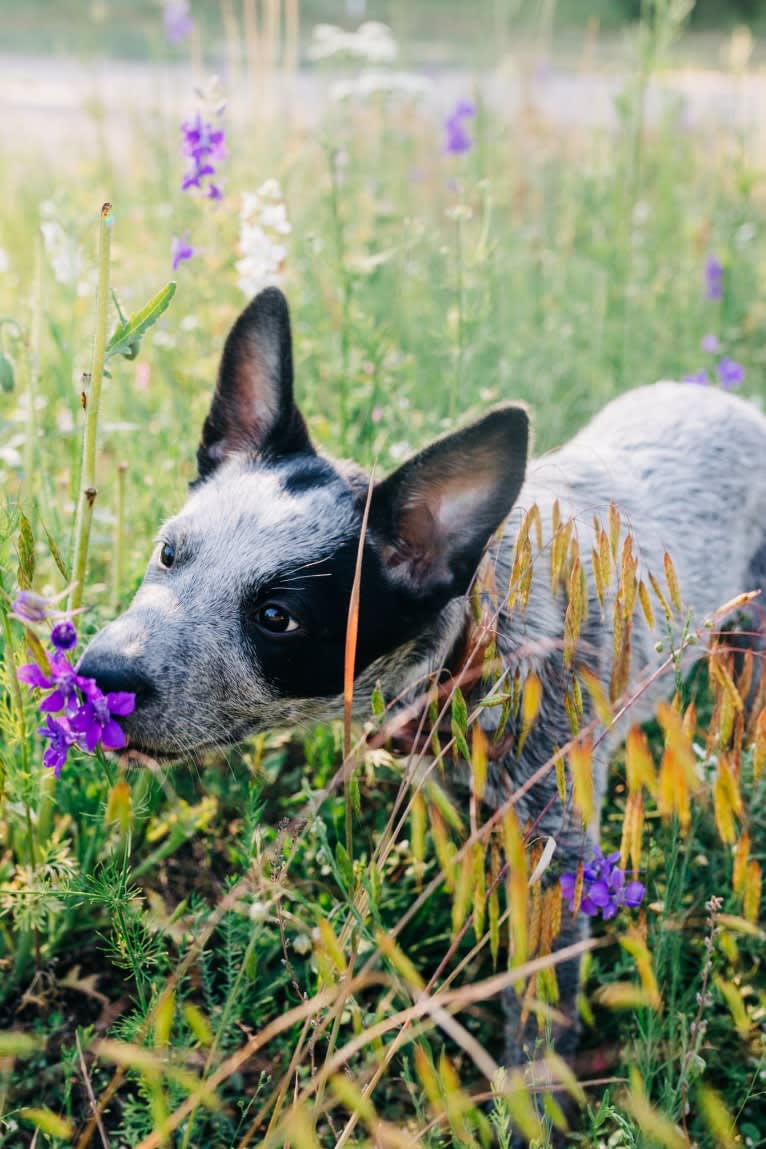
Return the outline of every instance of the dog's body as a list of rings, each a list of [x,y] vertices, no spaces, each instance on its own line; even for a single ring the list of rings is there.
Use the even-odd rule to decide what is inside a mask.
[[[572,518],[590,596],[576,659],[599,673],[607,692],[612,663],[613,585],[604,609],[597,599],[591,565],[595,517],[605,523],[610,503],[620,512],[623,538],[630,531],[640,577],[662,574],[664,552],[671,553],[694,624],[738,593],[766,588],[766,420],[751,404],[711,389],[664,383],[629,393],[611,404],[567,446],[530,464],[526,478],[527,418],[521,408],[507,407],[428,448],[375,488],[364,547],[355,701],[359,713],[366,716],[376,682],[389,700],[422,691],[424,677],[450,664],[470,619],[469,588],[487,544],[505,520],[503,536],[492,548],[499,607],[496,624],[501,686],[517,668],[535,671],[544,685],[541,713],[518,758],[512,750],[492,765],[484,801],[497,806],[572,737],[563,702],[572,674],[563,653],[566,592],[552,589],[549,555],[555,501],[563,523]],[[283,297],[272,289],[259,296],[238,321],[226,344],[219,381],[198,454],[200,476],[183,511],[165,527],[145,580],[130,609],[95,638],[80,667],[106,690],[135,690],[137,710],[123,722],[132,748],[166,759],[234,742],[263,727],[327,719],[341,713],[346,622],[368,480],[355,466],[334,464],[315,453],[293,399],[289,322]],[[574,869],[587,851],[587,832],[558,799],[552,770],[520,803],[521,818],[537,821],[537,832],[556,838],[559,869]],[[534,504],[539,506],[544,548],[536,553],[528,604],[508,609],[506,599],[517,532],[523,515]],[[635,611],[630,682],[647,677],[663,658],[640,611]],[[630,719],[640,718],[673,683],[665,675],[644,692]],[[596,800],[603,798],[609,745],[604,739],[593,759]],[[562,1006],[573,1005],[576,968],[560,970]],[[584,918],[568,920],[558,945],[582,935]],[[481,720],[491,732],[502,708],[486,707]],[[508,1061],[519,1060],[518,1032],[508,1034]],[[469,706],[487,689],[478,683]]]

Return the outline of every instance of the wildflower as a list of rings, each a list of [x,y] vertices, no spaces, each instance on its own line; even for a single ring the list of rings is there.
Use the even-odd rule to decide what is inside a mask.
[[[54,625],[51,632],[51,641],[55,648],[61,651],[69,650],[75,647],[77,642],[77,633],[73,624],[68,620],[63,620]]]
[[[181,185],[181,190],[188,190],[193,187],[201,190],[203,182],[216,174],[218,164],[226,157],[224,129],[220,127],[216,128],[212,122],[204,120],[198,112],[194,120],[184,122],[181,127],[183,140],[182,154],[191,160],[191,166],[184,175]],[[206,192],[209,198],[220,199],[223,194],[219,184],[210,182]]]
[[[70,720],[71,727],[85,743],[85,748],[92,753],[99,742],[107,749],[122,749],[126,743],[125,734],[113,716],[126,716],[135,710],[135,695],[127,692],[111,692],[103,694],[93,680],[81,679],[81,682],[92,684],[83,687],[87,699]]]
[[[83,684],[92,680],[80,678],[63,653],[58,652],[53,654],[49,662],[49,671],[46,675],[36,662],[20,666],[16,674],[19,680],[31,688],[53,691],[40,704],[39,709],[43,712],[55,712],[68,708],[76,708],[78,699],[77,692]]]
[[[166,0],[163,9],[163,18],[166,38],[169,44],[178,44],[185,40],[191,33],[193,26],[193,21],[190,10],[189,0]]]
[[[366,100],[375,96],[410,98],[418,98],[428,95],[434,87],[430,80],[417,74],[379,69],[365,69],[352,79],[335,81],[330,89],[330,99],[334,102],[340,102],[350,99]]]
[[[626,873],[618,867],[619,851],[605,857],[600,848],[594,847],[594,861],[584,867],[582,895],[580,910],[589,916],[596,916],[600,913],[605,921],[615,917],[620,907],[634,908],[640,905],[645,895],[645,888],[639,880],[626,883]],[[577,873],[564,873],[560,879],[562,896],[569,901],[570,910],[574,910]]]
[[[319,24],[314,27],[312,35],[312,42],[308,50],[308,57],[313,60],[327,59],[339,55],[348,55],[366,60],[370,63],[386,63],[395,59],[398,53],[398,46],[389,27],[381,22],[368,21],[361,24],[355,32],[347,32],[338,26],[329,24]]]
[[[195,250],[191,245],[189,241],[189,230],[183,232],[181,237],[173,237],[171,249],[172,263],[172,270],[176,271],[181,262],[191,259],[195,255]]]
[[[727,390],[740,385],[744,381],[745,373],[743,366],[732,359],[728,357],[724,356],[719,362],[716,368],[717,373],[722,387]]]
[[[461,99],[444,122],[446,137],[444,149],[446,153],[454,155],[462,154],[470,150],[473,145],[473,141],[466,128],[465,120],[475,116],[476,112],[474,104]]]
[[[236,264],[241,290],[250,297],[267,284],[278,280],[287,256],[287,248],[284,240],[291,230],[279,182],[273,179],[267,181],[254,193],[243,193],[240,214],[240,239],[239,244],[241,257]]]
[[[709,382],[708,374],[706,370],[702,369],[695,373],[691,373],[683,376],[682,381],[686,383],[705,385]]]
[[[78,283],[81,269],[80,252],[75,240],[67,233],[61,223],[53,217],[41,220],[40,227],[46,252],[48,256],[55,279],[60,283],[67,286],[73,286]],[[49,205],[45,205],[47,210]]]
[[[46,724],[37,731],[50,743],[43,756],[43,762],[58,776],[72,747],[79,744],[92,754],[98,744],[109,750],[121,749],[126,743],[125,734],[116,719],[132,713],[135,707],[135,695],[127,692],[102,692],[94,679],[78,674],[65,652],[75,648],[78,634],[70,620],[61,620],[54,625],[51,635],[54,650],[49,659],[47,670],[33,662],[20,667],[16,678],[31,688],[48,692],[37,707],[46,718]]]
[[[718,337],[714,334],[709,334],[704,337],[701,342],[701,347],[704,352],[711,354],[718,354],[721,350],[721,345]]]
[[[721,299],[723,294],[723,284],[724,272],[722,264],[714,255],[710,254],[707,258],[705,268],[706,294],[706,298],[711,301],[717,301]]]
[[[49,612],[49,604],[45,597],[29,590],[22,590],[12,605],[11,615],[20,621],[26,623],[41,623],[47,619]]]
[[[55,776],[58,777],[65,762],[70,748],[75,744],[76,737],[65,718],[55,718],[48,714],[45,725],[37,730],[44,739],[50,740],[51,744],[45,751],[43,755],[43,762],[46,767],[53,769]]]

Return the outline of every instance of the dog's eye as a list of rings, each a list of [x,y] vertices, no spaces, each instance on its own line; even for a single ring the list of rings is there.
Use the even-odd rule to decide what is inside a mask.
[[[268,602],[259,608],[256,617],[257,624],[271,634],[282,634],[299,629],[299,623],[279,604],[275,602]]]
[[[159,557],[160,563],[162,566],[169,569],[173,566],[176,554],[174,546],[167,542],[162,545]]]

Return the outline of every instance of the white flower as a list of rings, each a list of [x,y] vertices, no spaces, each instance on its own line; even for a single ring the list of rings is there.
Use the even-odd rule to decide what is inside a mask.
[[[0,248],[0,274],[5,274],[9,270],[10,262],[7,252],[2,248]]]
[[[286,209],[284,202],[264,207],[261,216],[261,227],[283,235],[289,234],[291,230],[291,226],[287,220]]]
[[[349,99],[368,99],[377,95],[383,95],[391,97],[418,98],[427,95],[433,88],[432,82],[425,77],[405,72],[391,72],[378,69],[366,69],[353,79],[338,81],[330,87],[330,98],[334,101],[339,102]]]
[[[371,63],[385,63],[394,60],[398,53],[398,47],[389,27],[379,22],[368,21],[360,25],[356,32],[347,32],[335,25],[319,24],[313,28],[312,43],[308,51],[309,58],[315,60],[327,59],[337,55],[349,55],[366,60]]]
[[[291,230],[279,182],[270,178],[254,193],[243,193],[240,214],[240,229],[239,248],[241,257],[236,264],[240,288],[247,296],[251,296],[268,284],[279,280],[288,253],[283,239]]]
[[[42,220],[40,226],[46,251],[56,280],[65,285],[72,286],[78,281],[80,272],[80,257],[78,247],[74,241],[66,232],[58,220],[47,218]],[[41,210],[48,209],[49,204],[41,205]]]
[[[293,949],[302,956],[310,952],[312,948],[312,942],[310,937],[305,934],[299,934],[293,941]]]

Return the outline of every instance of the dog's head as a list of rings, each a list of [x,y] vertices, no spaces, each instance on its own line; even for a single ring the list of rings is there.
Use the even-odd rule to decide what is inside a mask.
[[[79,672],[94,677],[103,689],[136,692],[136,711],[123,721],[131,746],[157,757],[175,757],[237,742],[259,729],[334,716],[341,704],[347,619],[369,479],[354,465],[334,462],[316,453],[294,399],[290,325],[286,300],[276,288],[264,290],[239,317],[225,343],[218,381],[197,454],[199,475],[182,510],[161,529],[142,585],[129,609],[97,635],[83,656]],[[466,593],[486,545],[511,508],[524,478],[529,423],[522,408],[507,406],[428,447],[374,487],[364,544],[356,663],[356,700],[365,705],[378,678],[388,691],[400,690],[444,655],[460,629]]]

